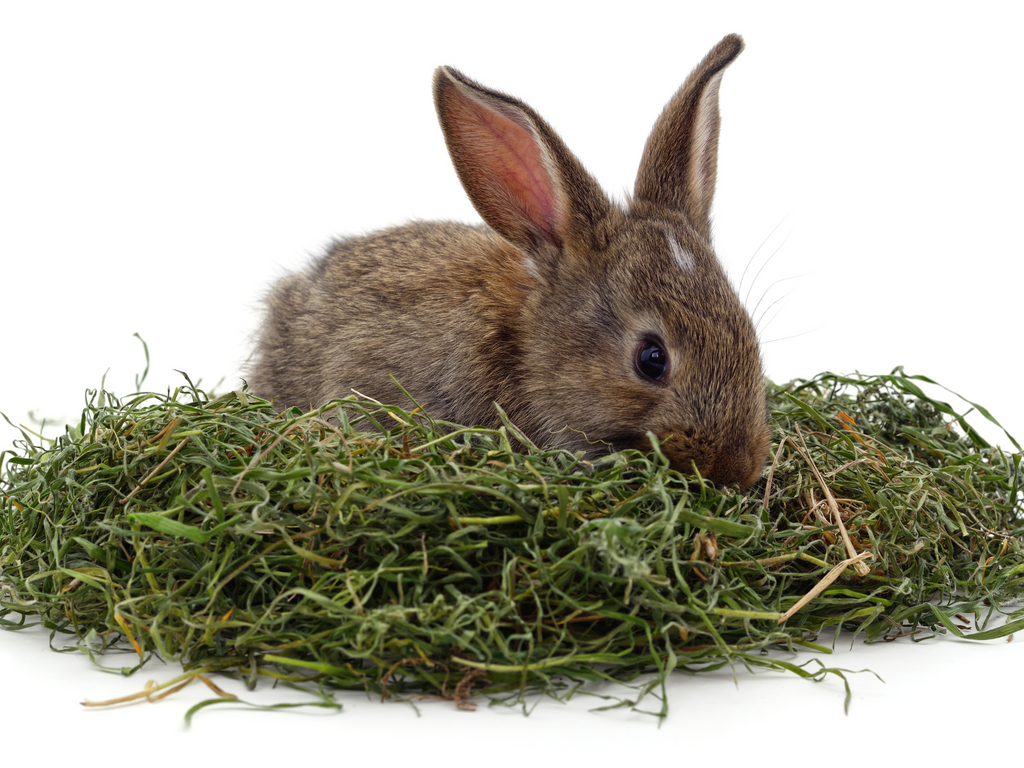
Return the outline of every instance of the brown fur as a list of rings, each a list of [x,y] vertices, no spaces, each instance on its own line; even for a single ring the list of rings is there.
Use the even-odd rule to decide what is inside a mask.
[[[279,282],[272,291],[249,385],[262,397],[276,397],[280,405],[314,406],[355,391],[382,401],[401,403],[404,398],[388,377],[392,374],[433,417],[465,424],[499,425],[496,402],[534,442],[593,452],[625,447],[650,448],[646,432],[657,434],[672,465],[684,471],[696,470],[720,484],[750,484],[759,477],[768,453],[769,433],[759,349],[754,328],[711,248],[709,211],[714,190],[718,137],[718,86],[723,69],[742,51],[742,39],[730,34],[696,68],[656,122],[644,152],[634,191],[625,211],[612,203],[552,129],[527,104],[480,86],[453,69],[438,68],[434,82],[435,104],[452,160],[469,197],[489,227],[420,222],[338,242],[312,266]],[[662,381],[647,379],[636,367],[638,345],[654,337],[670,359]]]

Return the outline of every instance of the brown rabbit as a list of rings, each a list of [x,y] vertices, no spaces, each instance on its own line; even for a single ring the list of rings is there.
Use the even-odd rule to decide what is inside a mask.
[[[662,112],[647,142],[631,198],[625,208],[613,204],[548,124],[524,102],[484,88],[452,68],[438,67],[433,80],[436,109],[452,161],[466,192],[488,226],[419,222],[337,242],[305,270],[282,279],[271,291],[250,383],[255,392],[282,405],[308,407],[357,392],[382,401],[400,403],[405,399],[388,376],[392,374],[433,417],[464,424],[500,425],[496,402],[534,442],[594,453],[629,447],[649,449],[648,431],[656,435],[673,467],[703,475],[720,484],[750,485],[761,475],[770,440],[760,354],[754,327],[712,250],[709,215],[715,186],[719,127],[718,93],[722,73],[744,47],[740,36],[729,35],[710,51]]]

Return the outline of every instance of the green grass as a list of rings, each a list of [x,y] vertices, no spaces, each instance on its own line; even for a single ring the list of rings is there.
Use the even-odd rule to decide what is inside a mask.
[[[671,674],[734,667],[786,669],[816,679],[843,671],[802,662],[823,658],[836,628],[851,630],[868,642],[950,633],[988,640],[1024,629],[1024,609],[1009,606],[1024,594],[1024,522],[1020,447],[1007,435],[1015,453],[990,446],[948,405],[923,394],[916,378],[898,370],[889,376],[843,377],[829,374],[771,389],[774,459],[764,480],[745,493],[722,491],[671,470],[659,453],[626,452],[594,460],[532,446],[509,424],[497,431],[454,427],[396,407],[345,399],[308,413],[283,412],[243,391],[211,398],[190,383],[169,395],[91,392],[80,422],[55,441],[25,435],[6,459],[0,487],[0,625],[13,630],[36,624],[77,637],[76,646],[98,660],[106,649],[134,649],[140,667],[154,656],[183,663],[185,674],[174,685],[219,671],[254,681],[262,675],[321,691],[328,705],[330,688],[367,690],[388,698],[430,694],[470,707],[471,695],[518,703],[537,691],[564,698],[590,682],[613,681],[634,686],[628,706],[650,697],[665,714],[664,679]]]

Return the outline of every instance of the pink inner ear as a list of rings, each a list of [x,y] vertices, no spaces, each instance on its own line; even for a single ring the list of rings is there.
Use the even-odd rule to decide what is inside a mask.
[[[553,243],[559,242],[555,230],[558,212],[553,182],[544,157],[544,153],[533,128],[519,114],[493,108],[473,100],[467,100],[466,105],[471,112],[465,124],[467,145],[476,155],[476,160],[484,169],[487,177],[484,181],[496,196],[515,206],[526,219],[526,224]]]

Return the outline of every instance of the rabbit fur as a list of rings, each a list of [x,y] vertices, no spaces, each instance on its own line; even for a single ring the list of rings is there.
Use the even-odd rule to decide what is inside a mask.
[[[730,34],[710,51],[663,110],[646,143],[631,199],[614,205],[550,126],[525,103],[477,84],[455,69],[440,66],[434,74],[434,97],[439,121],[457,174],[486,226],[423,221],[335,242],[324,256],[272,287],[248,382],[255,393],[285,406],[312,407],[355,392],[386,402],[407,401],[388,375],[392,375],[433,418],[471,425],[500,426],[496,402],[533,442],[594,454],[630,447],[649,450],[651,431],[674,468],[708,477],[718,484],[750,485],[762,474],[770,439],[760,352],[755,329],[712,250],[710,212],[715,187],[719,125],[718,92],[723,71],[743,49],[742,38]]]

